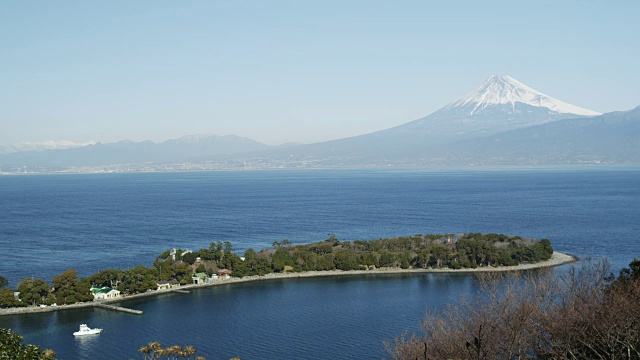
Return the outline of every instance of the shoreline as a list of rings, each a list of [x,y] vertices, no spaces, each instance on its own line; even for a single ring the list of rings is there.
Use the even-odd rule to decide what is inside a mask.
[[[387,274],[413,274],[436,273],[448,273],[469,274],[483,272],[495,272],[518,271],[551,267],[572,263],[578,260],[576,256],[554,251],[550,259],[542,262],[516,265],[512,266],[469,268],[455,270],[450,268],[436,269],[411,269],[389,268],[380,268],[369,270],[351,270],[347,271],[341,270],[313,271],[294,273],[271,273],[261,276],[257,275],[240,278],[231,278],[198,285],[194,284],[183,285],[172,289],[157,290],[113,299],[65,305],[41,307],[25,307],[0,309],[0,316],[43,313],[64,310],[96,307],[100,304],[110,304],[121,303],[142,298],[167,294],[178,293],[174,290],[184,290],[197,289],[236,283],[283,279],[325,277],[356,275]]]

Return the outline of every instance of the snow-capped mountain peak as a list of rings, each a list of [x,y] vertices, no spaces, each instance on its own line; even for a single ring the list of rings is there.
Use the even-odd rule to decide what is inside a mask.
[[[457,108],[464,108],[468,109],[471,116],[490,106],[509,104],[515,112],[516,104],[520,103],[531,106],[536,107],[546,108],[554,112],[564,114],[573,114],[583,116],[596,116],[602,114],[597,112],[572,105],[546,95],[525,85],[517,80],[509,76],[500,76],[494,75],[488,79],[466,95],[445,107],[446,110]]]

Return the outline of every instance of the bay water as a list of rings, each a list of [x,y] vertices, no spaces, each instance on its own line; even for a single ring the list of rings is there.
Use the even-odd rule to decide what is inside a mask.
[[[363,240],[428,233],[490,232],[550,239],[555,249],[582,257],[608,257],[616,271],[640,255],[640,168],[603,166],[537,169],[355,170],[306,170],[62,175],[0,176],[0,247],[4,254],[0,270],[14,288],[22,277],[41,277],[48,281],[71,267],[85,277],[102,269],[150,266],[157,255],[170,247],[198,249],[214,241],[230,241],[240,255],[249,247],[259,250],[285,238],[296,244],[322,241],[332,233],[342,240]],[[137,349],[153,340],[166,345],[193,345],[209,359],[227,359],[235,355],[245,359],[371,359],[385,357],[383,340],[418,331],[426,310],[436,310],[476,291],[472,275],[423,274],[419,275],[378,275],[307,279],[292,279],[228,285],[127,302],[125,306],[145,311],[141,317],[97,308],[0,318],[0,327],[11,328],[25,336],[25,341],[56,350],[60,359],[142,359]],[[76,339],[71,335],[81,322],[105,329],[102,335]]]

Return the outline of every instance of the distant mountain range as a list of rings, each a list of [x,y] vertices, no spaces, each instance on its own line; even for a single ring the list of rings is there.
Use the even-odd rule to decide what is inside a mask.
[[[159,143],[149,141],[135,142],[127,140],[114,143],[98,143],[87,146],[62,150],[26,151],[0,155],[0,167],[4,170],[29,168],[38,171],[58,171],[73,167],[91,167],[120,164],[136,164],[147,163],[166,164],[186,162],[201,162],[214,159],[218,159],[235,154],[267,149],[269,146],[250,139],[232,135],[223,136],[211,135],[194,135],[169,140]]]
[[[34,171],[62,171],[74,168],[140,164],[148,164],[147,169],[166,169],[166,164],[207,164],[206,169],[320,167],[376,167],[381,166],[420,167],[451,165],[551,164],[596,163],[640,163],[640,107],[627,111],[604,114],[565,103],[541,93],[508,76],[492,76],[466,95],[430,115],[390,129],[348,138],[306,145],[294,144],[271,147],[253,140],[236,136],[194,135],[166,141],[161,143],[125,141],[107,144],[97,144],[62,150],[23,151],[0,155],[0,170],[7,172],[19,172],[28,168]]]

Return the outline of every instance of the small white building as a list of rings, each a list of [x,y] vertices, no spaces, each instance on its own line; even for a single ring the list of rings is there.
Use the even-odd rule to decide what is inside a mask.
[[[157,290],[164,290],[173,288],[178,287],[180,286],[180,282],[174,279],[173,280],[167,281],[158,281],[157,284]]]
[[[205,273],[197,273],[192,275],[192,279],[194,284],[199,285],[204,284],[209,282],[210,280],[209,276]]]

